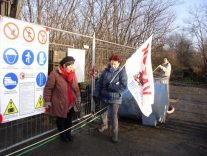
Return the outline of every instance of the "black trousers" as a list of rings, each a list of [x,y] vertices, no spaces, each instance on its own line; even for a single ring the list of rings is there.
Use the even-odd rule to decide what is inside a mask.
[[[67,118],[65,118],[57,117],[57,118],[56,122],[58,131],[60,132],[66,129],[67,129],[72,126],[72,121],[75,114],[74,108],[71,108],[67,114]],[[62,138],[63,137],[68,136],[66,137],[71,137],[71,129],[63,133],[61,133]]]

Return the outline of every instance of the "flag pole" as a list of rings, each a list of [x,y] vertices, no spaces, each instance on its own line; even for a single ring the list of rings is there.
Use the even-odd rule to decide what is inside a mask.
[[[154,73],[159,67],[158,65],[153,72]]]
[[[117,74],[116,72],[116,75],[111,79],[110,84],[111,84],[116,77],[121,71],[125,66],[125,63],[119,70]]]
[[[95,63],[96,63],[95,59],[96,47],[95,40],[96,40],[95,36],[95,32],[94,31],[93,37],[92,52],[92,71],[93,69],[95,74]],[[91,97],[93,97],[94,92],[95,88],[95,79],[94,75],[92,75],[92,79],[91,82],[92,80],[91,89]],[[94,98],[91,98],[91,112],[95,112],[95,103],[93,99]]]

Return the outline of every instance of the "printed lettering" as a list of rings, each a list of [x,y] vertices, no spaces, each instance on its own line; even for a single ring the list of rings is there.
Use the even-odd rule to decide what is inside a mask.
[[[147,47],[142,50],[143,53],[144,51],[143,56],[143,64],[146,65],[147,54],[148,52],[149,42],[147,46]]]
[[[142,50],[143,53],[144,51],[143,55],[143,59],[144,69],[141,73],[143,74],[141,74],[142,78],[141,76],[142,80],[143,84],[142,82],[143,85],[143,95],[151,94],[150,87],[151,86],[147,83],[149,82],[148,78],[143,78],[147,76],[147,72],[146,65],[147,55],[149,46],[149,42],[147,46],[147,47]]]

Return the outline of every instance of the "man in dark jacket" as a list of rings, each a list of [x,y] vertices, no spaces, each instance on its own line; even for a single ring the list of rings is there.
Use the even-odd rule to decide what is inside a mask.
[[[118,112],[119,106],[122,102],[122,99],[123,93],[127,87],[127,77],[126,73],[125,68],[120,68],[121,58],[117,55],[112,55],[109,60],[109,64],[107,68],[103,71],[96,85],[96,88],[94,94],[95,99],[100,98],[102,107],[107,106],[108,108],[108,110],[104,112],[102,115],[102,120],[103,124],[99,130],[99,132],[102,132],[108,128],[108,111],[109,109],[109,113],[111,128],[111,141],[115,143],[119,142],[118,141]]]

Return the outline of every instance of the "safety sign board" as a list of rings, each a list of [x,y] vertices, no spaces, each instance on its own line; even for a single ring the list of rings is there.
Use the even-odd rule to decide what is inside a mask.
[[[37,103],[35,108],[38,109],[38,108],[42,108],[44,105],[44,101],[41,95],[40,96]]]
[[[17,50],[13,48],[9,48],[5,49],[5,50],[3,54],[3,58],[6,63],[11,65],[15,64],[18,60],[18,56],[19,58]]]
[[[6,108],[5,113],[4,111],[4,115],[8,115],[13,114],[18,112],[18,111],[15,105],[12,100],[11,98],[10,100],[7,107]]]
[[[42,72],[38,73],[38,74],[36,78],[36,84],[40,87],[42,87],[46,82],[46,75]]]
[[[8,73],[4,76],[3,80],[3,84],[6,89],[10,90],[15,88],[18,84],[18,78],[16,74],[14,73]]]
[[[46,61],[46,53],[44,51],[40,51],[37,56],[37,60],[38,64],[42,66],[43,65],[45,65]]]
[[[22,55],[22,60],[25,65],[31,65],[33,63],[34,59],[34,53],[30,50],[25,50]]]
[[[42,30],[40,30],[38,34],[38,39],[41,44],[45,44],[47,41],[47,35],[46,31]]]
[[[4,25],[4,29],[3,30],[6,37],[13,40],[17,38],[19,35],[19,30],[18,26],[14,23],[13,22],[9,22]]]
[[[11,18],[5,17],[0,16],[0,53],[3,55],[0,55],[0,74],[1,72],[0,81],[0,115],[1,119],[0,123],[4,123],[39,114],[45,112],[43,96],[43,90],[46,83],[48,72],[48,62],[49,40],[49,32],[48,28],[19,20]]]
[[[32,42],[34,40],[35,36],[35,32],[34,32],[33,28],[26,26],[28,27],[25,27],[23,31],[23,35],[24,39],[28,42]]]

